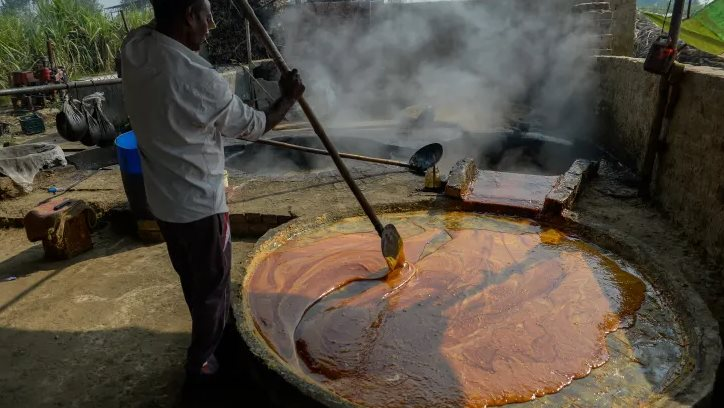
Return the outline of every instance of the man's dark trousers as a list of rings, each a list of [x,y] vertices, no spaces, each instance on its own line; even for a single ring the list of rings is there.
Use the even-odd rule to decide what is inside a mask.
[[[189,223],[171,223],[158,221],[161,232],[166,242],[169,255],[174,268],[179,276],[185,299],[192,317],[192,339],[188,349],[186,370],[190,374],[199,374],[202,366],[213,354],[222,338],[230,307],[230,279],[231,249],[228,213],[214,215]]]

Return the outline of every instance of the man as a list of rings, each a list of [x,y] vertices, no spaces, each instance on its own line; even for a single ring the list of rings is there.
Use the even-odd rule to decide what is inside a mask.
[[[229,274],[231,258],[228,209],[223,184],[224,162],[223,137],[237,137],[253,141],[278,124],[305,90],[296,70],[283,75],[279,83],[282,96],[265,111],[257,111],[246,105],[232,92],[227,82],[198,53],[214,24],[208,0],[152,0],[155,22],[131,32],[124,41],[121,52],[121,63],[125,104],[133,128],[136,133],[149,208],[157,219],[174,268],[179,275],[185,299],[192,317],[192,340],[188,349],[186,367],[187,379],[195,382],[211,379],[219,367],[214,352],[221,339],[230,309]]]

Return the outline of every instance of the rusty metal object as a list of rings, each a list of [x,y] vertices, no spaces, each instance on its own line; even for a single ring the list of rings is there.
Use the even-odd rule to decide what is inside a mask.
[[[95,225],[96,219],[95,213],[84,201],[67,199],[55,199],[40,205],[26,215],[23,222],[28,239],[32,242],[42,241],[46,256],[52,259],[67,259],[72,258],[92,248],[91,227]]]
[[[681,84],[685,71],[684,65],[679,63],[674,63],[666,74],[661,77],[659,84],[659,89],[655,114],[653,119],[648,137],[646,143],[646,148],[640,172],[640,179],[639,194],[644,197],[650,196],[652,192],[651,185],[655,175],[654,174],[656,159],[661,153],[666,140],[670,121],[673,116],[674,110],[678,101]]]
[[[0,96],[7,96],[32,93],[41,93],[60,90],[67,90],[106,85],[120,84],[123,80],[120,78],[112,78],[114,79],[92,80],[76,81],[58,84],[22,87],[16,88],[0,89]]]

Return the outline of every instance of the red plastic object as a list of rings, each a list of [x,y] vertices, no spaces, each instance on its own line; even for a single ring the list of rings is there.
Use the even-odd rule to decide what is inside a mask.
[[[50,68],[45,67],[40,70],[40,78],[41,82],[46,83],[51,82],[52,76],[52,72]]]

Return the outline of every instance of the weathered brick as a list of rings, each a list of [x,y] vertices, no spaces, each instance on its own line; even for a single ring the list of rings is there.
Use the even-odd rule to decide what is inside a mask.
[[[470,185],[474,180],[477,170],[476,164],[472,158],[467,158],[459,161],[454,165],[450,171],[445,189],[445,195],[456,198],[462,198],[469,193]]]
[[[564,208],[571,208],[575,199],[579,193],[582,183],[596,172],[596,164],[587,160],[578,159],[573,163],[569,169],[559,180],[552,190],[546,196],[543,208],[543,213],[548,216],[560,215]]]

